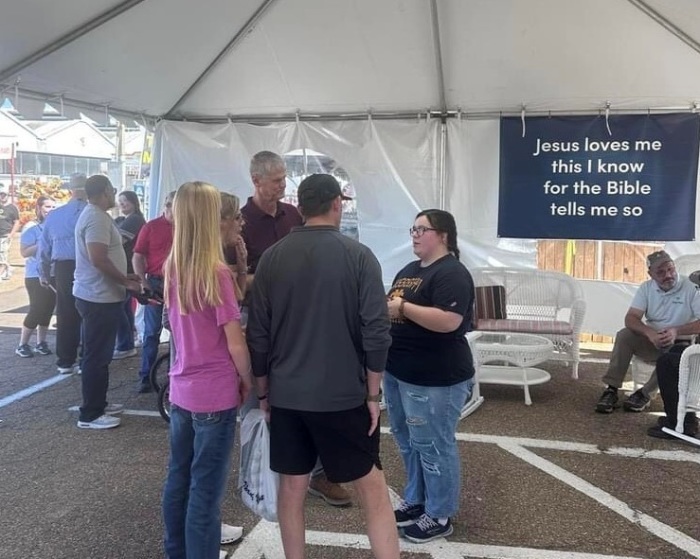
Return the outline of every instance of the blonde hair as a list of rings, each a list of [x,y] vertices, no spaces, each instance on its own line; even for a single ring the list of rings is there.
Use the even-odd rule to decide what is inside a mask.
[[[221,220],[234,219],[239,212],[240,208],[240,201],[237,196],[226,192],[220,192],[221,203],[220,218]]]
[[[203,182],[196,181],[186,183],[180,186],[173,201],[173,216],[174,234],[172,247],[164,266],[166,304],[171,304],[168,299],[169,283],[175,277],[177,282],[177,296],[181,314],[185,315],[192,311],[197,311],[209,306],[216,306],[222,304],[221,289],[217,272],[220,267],[225,266],[219,228],[221,208],[221,198],[218,190],[213,186]]]
[[[234,219],[240,212],[240,199],[235,195],[225,192],[220,192],[221,203],[220,218],[221,221]],[[233,281],[235,297],[239,302],[243,300],[243,293],[237,281]],[[222,237],[221,241],[223,246],[226,241],[227,240]]]

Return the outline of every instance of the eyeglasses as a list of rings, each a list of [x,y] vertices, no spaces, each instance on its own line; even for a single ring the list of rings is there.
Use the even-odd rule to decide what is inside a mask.
[[[437,229],[429,227],[421,226],[414,226],[410,228],[409,229],[409,235],[413,237],[421,237],[427,231],[437,231]]]

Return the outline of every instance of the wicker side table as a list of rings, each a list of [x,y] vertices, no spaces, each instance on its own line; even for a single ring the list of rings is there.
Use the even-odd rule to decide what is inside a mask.
[[[552,357],[554,348],[552,342],[546,338],[532,334],[499,332],[483,332],[475,344],[481,366],[480,371],[479,382],[485,383],[522,386],[526,405],[532,405],[529,386],[545,383],[551,379],[551,375],[546,371],[533,367],[548,360]]]

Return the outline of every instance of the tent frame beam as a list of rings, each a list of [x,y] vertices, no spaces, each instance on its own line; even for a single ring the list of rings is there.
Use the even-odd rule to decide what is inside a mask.
[[[668,31],[678,38],[688,46],[700,54],[700,42],[697,41],[690,36],[664,16],[647,4],[647,2],[643,0],[628,0],[630,3]]]
[[[246,37],[249,32],[259,21],[276,0],[264,0],[263,2],[249,19],[239,30],[223,49],[180,97],[170,109],[166,113],[166,118],[171,118],[175,112],[193,92],[198,87],[229,52],[233,49]]]
[[[238,123],[263,124],[300,121],[316,122],[337,121],[356,121],[368,119],[368,112],[347,112],[311,113],[296,112],[279,114],[217,115],[218,116],[189,114],[168,119],[176,121],[189,121],[207,124]],[[420,120],[429,118],[469,120],[497,119],[503,116],[521,116],[521,109],[509,111],[497,110],[464,111],[460,109],[449,109],[445,111],[424,108],[410,111],[371,111],[372,120]],[[152,126],[163,117],[142,112],[113,107],[107,103],[93,103],[57,94],[19,88],[18,96],[49,103],[61,97],[63,104],[79,109],[86,109],[94,111],[106,111],[117,119],[123,117]],[[628,108],[610,109],[610,114],[642,114],[680,112],[698,112],[700,106],[696,103],[682,106],[664,106],[633,109]],[[604,110],[598,108],[586,109],[528,110],[527,116],[576,115],[602,115]]]
[[[82,24],[33,53],[10,66],[4,69],[0,70],[0,83],[1,83],[16,75],[26,68],[37,62],[45,57],[71,43],[104,24],[110,21],[144,1],[145,0],[125,0],[125,1],[102,13],[87,22]]]
[[[439,15],[438,11],[437,0],[430,0],[432,32],[437,75],[437,82],[440,106],[443,112],[447,111],[446,93],[445,86],[443,66],[443,61],[441,45],[441,39],[439,23]]]
[[[151,126],[158,120],[158,117],[141,112],[132,111],[114,108],[107,104],[92,103],[76,99],[65,97],[59,94],[49,94],[19,87],[18,92],[20,98],[25,98],[45,102],[43,103],[55,104],[56,99],[62,99],[63,105],[67,105],[79,109],[83,109],[93,111],[107,112],[118,120],[121,117],[126,118]]]

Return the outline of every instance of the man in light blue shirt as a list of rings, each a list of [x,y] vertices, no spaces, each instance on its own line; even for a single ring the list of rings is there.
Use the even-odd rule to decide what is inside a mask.
[[[625,317],[625,327],[617,333],[608,369],[602,380],[607,386],[597,403],[595,410],[600,413],[611,413],[618,405],[618,390],[622,385],[633,356],[637,355],[647,362],[655,362],[661,355],[672,347],[679,336],[684,337],[700,333],[700,293],[696,285],[686,277],[677,274],[673,260],[665,251],[657,251],[647,256],[647,266],[650,279],[641,284]],[[658,387],[657,375],[655,370],[648,382],[640,389],[631,394],[623,404],[624,411],[641,412],[649,406],[651,397]]]
[[[47,288],[54,288],[56,292],[56,308],[57,324],[56,345],[57,365],[59,374],[69,374],[73,372],[77,362],[81,323],[80,316],[75,307],[75,300],[72,293],[75,267],[75,225],[86,204],[85,184],[86,176],[80,172],[72,175],[68,184],[72,194],[69,202],[53,211],[47,216],[39,243],[38,255],[39,263],[39,276],[42,285]]]

